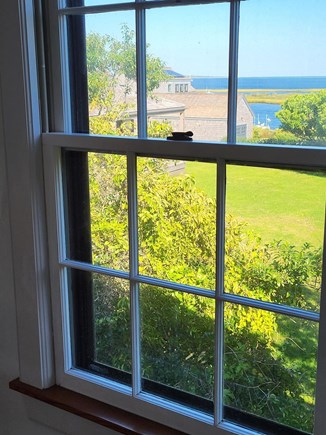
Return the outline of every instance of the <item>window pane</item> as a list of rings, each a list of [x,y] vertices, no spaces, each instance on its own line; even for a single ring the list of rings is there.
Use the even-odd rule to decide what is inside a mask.
[[[143,389],[171,399],[211,413],[212,409],[214,374],[213,366],[214,354],[214,300],[182,293],[144,285],[140,292],[141,322],[141,334]]]
[[[195,177],[189,175],[185,162],[160,159],[138,158],[138,214],[139,236],[139,272],[144,275],[211,289],[215,289],[216,230],[216,202],[198,187]],[[213,180],[213,191],[215,194],[216,184],[216,165],[208,163],[202,163],[198,165],[204,166]]]
[[[227,138],[227,86],[228,64],[229,10],[229,4],[215,4],[211,5],[190,6],[148,10],[146,15],[148,51],[147,62],[148,92],[148,137],[167,137],[171,131],[193,131],[195,140],[209,140],[216,141]],[[158,61],[163,62],[163,76],[157,85],[158,74],[157,69]],[[215,89],[216,82],[222,85]]]
[[[96,351],[95,358],[96,362],[131,373],[131,348],[130,313],[129,286],[129,282],[101,275],[94,274],[93,281],[95,335],[96,339]]]
[[[316,311],[320,310],[319,305],[321,284],[326,182],[326,172],[310,172],[229,165],[227,165],[227,187],[226,206],[227,212],[225,274],[225,288],[227,292]]]
[[[233,414],[237,415],[234,410],[251,414],[308,432],[312,432],[314,412],[317,346],[318,338],[318,324],[313,322],[272,313],[256,309],[225,303],[225,342],[224,365],[224,392],[225,416],[233,410]],[[238,412],[238,421],[245,416]],[[256,421],[251,418],[252,424]]]
[[[127,281],[94,273],[77,270],[71,270],[69,274],[70,279],[71,321],[74,366],[129,384],[131,380],[131,347],[130,314],[129,283]]]
[[[324,52],[326,37],[324,30],[326,15],[326,3],[319,0],[303,1],[299,2],[295,0],[262,2],[261,0],[252,0],[241,3],[240,37],[239,48],[239,76],[238,87],[239,91],[238,122],[239,127],[246,118],[244,111],[248,104],[253,113],[255,127],[244,135],[244,131],[237,131],[238,141],[249,140],[250,142],[267,143],[318,145],[326,145],[326,126],[325,122],[326,94],[326,63]]]
[[[129,270],[128,225],[127,179],[127,162],[125,156],[117,155],[89,153],[90,195],[91,217],[91,231],[92,243],[93,263],[106,266],[114,269]]]
[[[73,186],[74,191],[66,187],[66,200],[68,211],[68,224],[69,228],[68,247],[68,257],[74,260],[88,262],[114,269],[127,271],[129,267],[128,224],[127,179],[127,164],[125,156],[101,153],[70,152],[75,161],[72,163],[77,167],[75,174],[71,174],[70,182]],[[75,160],[79,155],[83,156],[85,164],[83,180],[79,161]],[[80,198],[77,193],[83,188],[85,196]]]
[[[136,78],[136,54],[135,41],[134,12],[121,12],[86,15],[85,19],[86,25],[86,41],[89,111],[90,133],[119,136],[137,136],[137,106],[136,97],[137,93]]]

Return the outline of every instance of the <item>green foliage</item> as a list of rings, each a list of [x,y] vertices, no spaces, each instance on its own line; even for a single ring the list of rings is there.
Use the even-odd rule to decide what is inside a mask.
[[[136,92],[136,63],[135,32],[125,24],[121,28],[121,38],[117,39],[107,35],[103,35],[93,32],[88,33],[86,41],[89,106],[92,115],[89,120],[90,126],[90,131],[94,134],[125,136],[135,136],[137,132],[133,120],[128,116],[128,111],[135,110],[135,102],[130,102],[127,97]],[[167,79],[164,69],[164,63],[149,52],[149,46],[147,46],[146,65],[147,90],[149,95],[158,87],[161,82]],[[171,125],[167,122],[160,122],[153,120],[148,124],[148,136],[154,138],[166,138],[172,131]]]
[[[282,129],[291,133],[298,137],[302,142],[312,142],[318,144],[325,144],[326,132],[326,90],[320,90],[322,91],[301,95],[295,95],[290,97],[282,104],[281,109],[276,115],[280,120],[282,124]]]
[[[253,135],[249,142],[268,144],[303,145],[308,144],[321,145],[325,145],[326,135],[326,90],[305,94],[296,94],[288,96],[281,104],[281,110],[275,114],[282,123],[280,128],[274,130],[258,127],[254,127]]]
[[[94,261],[102,265],[112,268],[127,270],[129,266],[128,247],[128,211],[127,198],[126,157],[107,154],[89,153],[90,196],[91,206],[90,210],[91,214],[91,222],[92,240]]]
[[[126,77],[129,84],[136,81],[136,53],[135,32],[129,28],[125,23],[121,27],[121,40],[109,37],[107,49],[109,53],[109,63],[113,76],[122,75]],[[150,94],[155,89],[156,89],[162,81],[166,80],[167,76],[164,72],[164,62],[159,58],[152,55],[149,51],[149,45],[147,45],[146,62],[146,69],[147,89]],[[130,88],[126,87],[126,93],[130,93]]]
[[[122,94],[126,95],[130,94],[136,82],[136,63],[135,32],[129,28],[125,23],[121,28],[121,39],[117,39],[109,35],[102,35],[95,32],[91,32],[87,34],[86,45],[88,78],[89,100],[91,108],[103,109],[112,107],[119,78],[124,80],[123,85],[124,89]],[[162,81],[166,80],[167,76],[164,71],[164,63],[158,58],[149,53],[147,49],[146,64],[147,89],[149,93],[156,89]]]
[[[286,131],[282,129],[277,129],[273,130],[271,129],[258,127],[254,127],[253,134],[252,138],[249,139],[249,142],[265,144],[278,144],[293,145],[297,145],[301,143],[300,139],[293,134],[292,132]]]
[[[224,309],[225,343],[225,404],[307,430],[312,429],[315,362],[306,368],[300,350],[294,349],[295,363],[284,344],[284,326],[277,315],[270,312],[228,303]],[[216,213],[215,202],[197,189],[193,178],[189,176],[172,177],[167,171],[164,159],[138,158],[138,215],[140,262],[140,273],[168,280],[214,289],[215,285],[215,236],[214,225]],[[214,300],[143,285],[141,289],[142,369],[145,377],[208,399],[212,399],[213,379]],[[226,291],[248,297],[315,310],[319,297],[321,262],[321,251],[306,244],[300,248],[289,245],[281,241],[265,244],[246,227],[231,216],[227,216],[225,261],[226,265],[225,284]],[[126,186],[126,157],[102,154],[89,154],[93,249],[94,261],[117,269],[128,270],[128,216]],[[110,286],[103,284],[97,291],[96,324],[98,353],[100,361],[124,370],[130,370],[130,319],[128,290],[115,283]],[[310,339],[310,329],[300,332],[303,349]],[[296,341],[300,339],[293,330],[286,333]]]
[[[281,241],[263,244],[260,239],[251,232],[245,229],[246,225],[242,223],[232,222],[232,218],[229,218],[226,236],[226,264],[225,287],[227,291],[236,294],[240,294],[257,299],[308,309],[315,310],[321,285],[322,251],[313,247],[306,243],[300,248]]]
[[[141,308],[142,345],[142,375],[146,378],[211,400],[213,396],[214,332],[214,324],[213,317],[214,305],[212,301],[195,296],[143,285],[140,298]]]
[[[132,367],[131,362],[131,342],[130,319],[129,287],[127,282],[116,280],[116,279],[95,274],[93,280],[94,309],[95,327],[96,351],[96,361],[127,372],[131,372]],[[114,353],[111,349],[115,349]]]
[[[140,263],[140,272],[146,274],[164,279],[180,281],[186,280],[187,284],[210,288],[214,288],[214,264],[215,260],[214,249],[215,230],[212,224],[215,220],[215,206],[213,201],[197,190],[193,178],[187,176],[181,177],[171,177],[162,167],[159,172],[156,167],[149,167],[147,159],[138,159],[145,166],[139,171],[138,196]]]
[[[170,135],[171,135],[173,129],[171,125],[168,121],[159,121],[153,120],[148,123],[148,137],[151,138],[165,138]]]

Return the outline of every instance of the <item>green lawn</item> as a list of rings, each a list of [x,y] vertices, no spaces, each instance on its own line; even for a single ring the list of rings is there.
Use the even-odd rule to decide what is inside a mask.
[[[311,174],[303,172],[265,168],[228,165],[227,170],[227,213],[232,215],[248,223],[249,227],[256,231],[264,241],[279,240],[285,240],[298,246],[307,241],[317,247],[322,245],[325,210],[326,174]],[[194,176],[197,186],[210,196],[215,198],[216,184],[216,172],[214,164],[194,162],[186,162],[186,173]]]

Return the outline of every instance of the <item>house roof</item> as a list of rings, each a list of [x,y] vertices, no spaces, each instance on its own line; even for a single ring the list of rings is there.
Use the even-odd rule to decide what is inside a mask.
[[[160,96],[152,98],[147,98],[147,111],[148,115],[152,115],[152,116],[156,114],[182,112],[185,110],[185,106],[182,102],[178,102],[171,99],[162,98],[160,94]],[[137,104],[135,96],[128,96],[125,100],[120,102],[127,103],[128,107],[126,111],[129,115],[134,116],[137,114],[136,106]],[[99,113],[98,109],[91,109],[89,115],[92,116],[97,116]],[[102,114],[104,114],[106,110],[102,110]],[[171,96],[171,94],[168,95]]]
[[[147,101],[147,110],[149,113],[155,111],[159,110],[174,111],[181,110],[179,111],[184,111],[185,109],[185,105],[183,102],[177,101],[173,98],[169,99],[160,95],[159,97],[152,98],[148,98]]]
[[[164,70],[164,72],[168,75],[173,77],[180,78],[184,77],[184,75],[177,72],[168,67],[167,66]]]
[[[190,92],[188,93],[164,94],[159,94],[160,97],[172,100],[177,103],[185,105],[185,117],[216,118],[227,119],[228,101],[228,93],[212,93]],[[240,93],[238,97],[238,102],[244,98]]]
[[[173,100],[172,99],[162,98],[161,94],[152,98],[147,98],[147,111],[148,115],[152,115],[166,113],[182,112],[186,109],[184,103]],[[134,97],[130,97],[126,100],[132,107],[136,107],[136,100]],[[131,115],[136,115],[136,110],[131,108],[126,111]],[[167,95],[171,97],[171,94],[167,94]]]

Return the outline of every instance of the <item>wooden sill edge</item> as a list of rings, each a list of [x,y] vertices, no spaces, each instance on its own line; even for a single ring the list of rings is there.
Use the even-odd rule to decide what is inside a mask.
[[[43,390],[22,382],[17,378],[9,383],[9,388],[28,396],[93,422],[122,434],[157,435],[185,435],[184,433],[173,429],[161,424],[120,409],[62,387],[56,385]]]

